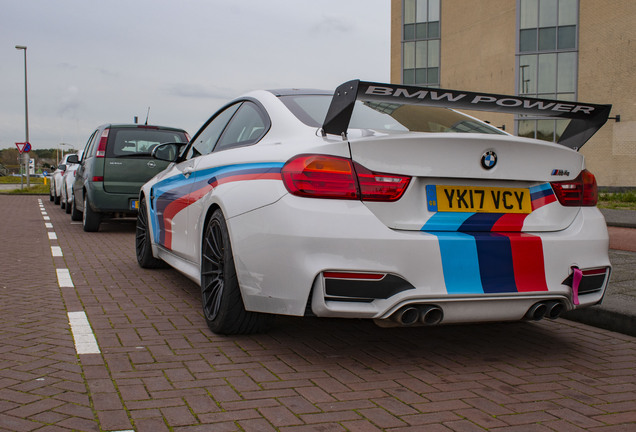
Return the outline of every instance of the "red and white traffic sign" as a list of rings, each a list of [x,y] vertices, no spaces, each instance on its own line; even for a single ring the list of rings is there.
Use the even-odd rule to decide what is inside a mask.
[[[17,142],[15,143],[20,154],[24,153],[25,152],[27,153],[31,151],[31,144],[27,142]]]

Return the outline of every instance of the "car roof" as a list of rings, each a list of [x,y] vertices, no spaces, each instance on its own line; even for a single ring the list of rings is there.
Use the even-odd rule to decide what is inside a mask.
[[[149,129],[172,130],[174,131],[187,132],[183,129],[174,127],[154,125],[130,124],[113,124],[107,123],[109,124],[104,124],[99,127],[102,128],[134,128]]]
[[[284,89],[277,89],[267,90],[276,96],[303,95],[333,95],[333,91],[330,91],[318,89],[307,89],[289,88]]]

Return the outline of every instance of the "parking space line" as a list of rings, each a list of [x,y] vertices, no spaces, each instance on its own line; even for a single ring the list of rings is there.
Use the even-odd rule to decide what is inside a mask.
[[[70,274],[69,270],[64,268],[62,269],[56,269],[57,276],[58,280],[58,285],[61,287],[74,287]]]
[[[101,354],[100,350],[91,327],[84,311],[77,311],[75,312],[68,312],[69,323],[70,325],[74,340],[76,351],[78,355],[85,354]]]
[[[63,256],[63,254],[60,246],[51,246],[51,252],[53,257],[59,257]]]

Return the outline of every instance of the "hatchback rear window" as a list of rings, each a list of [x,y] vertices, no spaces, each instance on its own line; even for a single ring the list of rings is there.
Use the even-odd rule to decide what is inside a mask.
[[[106,153],[106,157],[150,156],[152,149],[156,146],[162,143],[179,143],[188,141],[185,133],[177,131],[155,129],[137,128],[126,128],[118,129],[114,128],[110,131],[108,144]]]

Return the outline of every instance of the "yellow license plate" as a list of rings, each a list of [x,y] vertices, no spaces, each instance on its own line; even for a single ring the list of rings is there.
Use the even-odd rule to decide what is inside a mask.
[[[439,185],[427,185],[426,190],[427,196],[428,210],[432,212],[471,212],[494,213],[518,213],[529,214],[532,210],[531,199],[529,189],[523,188],[482,187]]]

